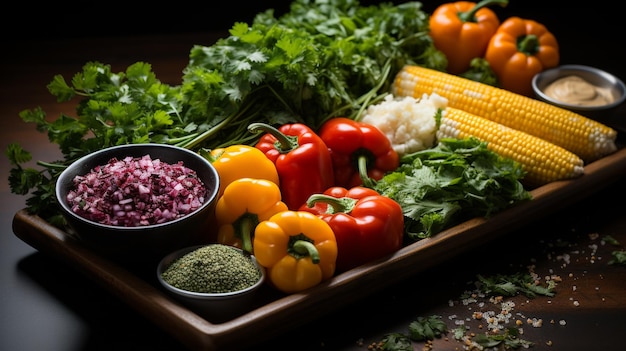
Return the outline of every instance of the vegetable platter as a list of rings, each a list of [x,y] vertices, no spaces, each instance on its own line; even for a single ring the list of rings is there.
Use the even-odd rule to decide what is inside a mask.
[[[132,65],[123,73],[112,73],[110,66],[95,62],[87,63],[69,84],[58,75],[48,87],[61,103],[87,96],[79,105],[80,122],[65,115],[51,123],[40,108],[22,112],[23,121],[36,122],[38,129],[49,131],[50,141],[59,144],[65,158],[57,163],[42,163],[50,173],[25,172],[20,164],[30,161],[30,155],[18,145],[11,144],[8,153],[15,168],[11,171],[13,191],[23,194],[35,190],[26,207],[15,214],[12,227],[15,235],[38,250],[66,261],[193,350],[210,350],[243,348],[285,332],[330,311],[432,267],[486,241],[505,236],[508,230],[536,220],[621,178],[626,172],[626,152],[623,148],[585,164],[584,174],[572,179],[560,179],[531,189],[532,199],[488,217],[472,218],[421,240],[407,244],[394,253],[344,271],[311,288],[293,293],[265,289],[255,305],[241,315],[225,320],[212,319],[173,300],[159,287],[155,273],[156,262],[121,262],[101,255],[82,245],[54,222],[54,205],[46,195],[57,171],[81,155],[114,144],[137,142],[170,143],[191,149],[207,151],[254,141],[242,126],[254,121],[275,125],[291,122],[302,122],[316,127],[339,115],[355,118],[370,104],[382,101],[390,90],[394,74],[407,64],[440,69],[445,62],[424,33],[427,16],[421,11],[419,3],[409,2],[398,7],[364,8],[362,12],[351,12],[352,1],[329,1],[334,4],[343,4],[347,13],[339,23],[325,20],[302,27],[298,17],[304,13],[306,0],[296,0],[296,11],[280,20],[280,26],[285,32],[265,31],[277,22],[270,12],[260,15],[252,27],[238,22],[231,31],[232,36],[221,40],[213,47],[194,46],[181,86],[162,84],[153,73],[149,64],[141,62]],[[357,33],[377,34],[371,38],[362,35],[363,42],[356,48],[353,36],[342,37],[346,32],[351,34],[358,22],[351,19],[376,17],[373,27]],[[223,77],[218,74],[221,60],[228,58],[231,45],[240,49]],[[293,31],[294,24],[302,28],[313,28],[322,32],[315,36],[298,32],[289,40],[276,40]],[[300,48],[306,48],[304,63],[293,65],[291,61],[300,62]],[[215,82],[229,81],[225,90],[215,89]],[[257,47],[266,45],[274,51],[262,53]],[[103,114],[116,129],[101,122]],[[96,136],[76,145],[92,132]],[[306,76],[306,90],[298,82]],[[283,81],[262,80],[279,76]],[[302,43],[321,45],[323,50]],[[414,52],[424,53],[416,61]],[[318,67],[320,60],[330,66]],[[136,123],[148,127],[135,129]],[[256,73],[239,77],[242,72]],[[396,33],[393,39],[384,33]],[[246,337],[252,332],[257,338]],[[394,22],[399,28],[389,28]]]
[[[346,271],[308,290],[298,293],[282,295],[267,292],[259,299],[258,306],[232,319],[218,322],[209,320],[176,302],[158,287],[153,267],[138,267],[123,265],[103,257],[87,249],[64,232],[25,210],[18,211],[14,217],[13,230],[17,237],[42,252],[66,261],[126,303],[166,332],[170,333],[190,349],[210,351],[215,350],[244,348],[262,340],[256,338],[272,338],[343,305],[357,300],[418,273],[431,268],[465,251],[493,239],[517,240],[505,237],[509,230],[532,222],[548,215],[571,202],[582,199],[600,189],[622,178],[626,171],[626,149],[620,147],[618,151],[587,165],[585,175],[576,179],[553,182],[532,190],[533,200],[503,211],[488,219],[476,218],[466,221],[428,238],[415,242],[384,258]],[[245,337],[254,332],[255,338]]]

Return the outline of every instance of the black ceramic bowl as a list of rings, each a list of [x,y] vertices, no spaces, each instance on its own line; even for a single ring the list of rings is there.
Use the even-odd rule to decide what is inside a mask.
[[[205,245],[198,245],[184,248],[171,253],[162,258],[157,267],[157,278],[162,287],[172,296],[177,300],[191,309],[195,312],[209,319],[213,322],[222,322],[231,319],[248,311],[259,305],[261,300],[259,296],[266,280],[266,271],[256,260],[255,256],[248,256],[255,267],[259,270],[260,276],[259,280],[254,284],[244,289],[234,291],[217,293],[203,293],[190,291],[178,288],[168,283],[162,276],[165,271],[177,260],[189,253],[211,245],[224,245],[222,244],[209,244]],[[231,249],[240,254],[245,256],[242,249],[231,247]],[[235,280],[240,278],[232,276]]]
[[[626,86],[622,80],[615,76],[607,72],[594,67],[579,65],[564,65],[546,70],[535,75],[532,80],[532,87],[536,97],[540,100],[578,113],[582,115],[599,121],[605,123],[619,107],[623,104],[626,99]],[[569,103],[552,97],[546,93],[546,88],[552,83],[558,79],[569,76],[575,76],[583,79],[598,88],[605,90],[612,98],[612,102],[599,105],[581,105],[574,103]]]
[[[111,255],[126,259],[137,259],[158,257],[177,249],[200,242],[210,230],[219,187],[219,177],[216,170],[209,161],[197,153],[183,148],[161,144],[130,144],[103,149],[85,156],[72,163],[60,174],[56,184],[56,196],[70,227],[70,234],[74,236],[82,243],[91,248],[104,254]],[[205,200],[199,208],[181,217],[163,223],[137,226],[127,226],[103,224],[85,218],[71,210],[65,195],[74,187],[73,180],[75,176],[88,174],[94,167],[107,164],[112,158],[122,159],[126,157],[140,157],[148,155],[154,160],[158,159],[169,164],[174,164],[182,161],[184,166],[195,171],[207,190]]]

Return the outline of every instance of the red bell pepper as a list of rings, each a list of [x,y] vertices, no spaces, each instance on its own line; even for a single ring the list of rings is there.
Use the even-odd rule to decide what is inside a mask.
[[[336,268],[338,272],[347,270],[390,254],[396,251],[402,247],[404,231],[404,216],[401,206],[395,201],[388,197],[381,195],[373,189],[359,186],[348,189],[334,186],[328,189],[324,193],[312,195],[300,209],[315,214],[329,224],[335,234],[338,250]]]
[[[300,123],[286,124],[277,129],[267,124],[261,123],[251,123],[248,128],[252,132],[262,131],[266,132],[255,145],[260,150],[276,165],[283,201],[289,209],[294,210],[305,204],[310,195],[322,192],[333,185],[334,177],[332,162],[328,148],[319,136],[310,127]]]
[[[340,186],[348,188],[361,185],[369,187],[373,187],[371,180],[380,180],[386,172],[395,170],[399,165],[399,156],[384,133],[371,124],[360,122],[344,117],[336,117],[329,120],[322,125],[318,133],[329,149],[332,160],[335,179],[335,186]]]

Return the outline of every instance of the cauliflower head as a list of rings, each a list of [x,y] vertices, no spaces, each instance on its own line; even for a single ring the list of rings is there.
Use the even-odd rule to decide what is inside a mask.
[[[439,109],[445,109],[448,103],[448,99],[434,93],[430,95],[424,94],[420,100],[409,96],[396,98],[390,94],[380,103],[369,106],[361,120],[363,122],[376,126],[385,134],[390,141],[394,149],[400,156],[433,147],[436,141],[437,122],[435,117]]]

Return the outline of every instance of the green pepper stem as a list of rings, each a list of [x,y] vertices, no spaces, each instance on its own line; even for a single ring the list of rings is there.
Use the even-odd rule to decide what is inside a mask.
[[[298,240],[293,243],[293,250],[297,253],[303,257],[307,255],[310,256],[313,263],[317,264],[320,262],[320,258],[319,253],[317,249],[314,244],[306,240]]]
[[[463,22],[477,22],[477,19],[475,17],[476,12],[482,8],[493,4],[497,4],[505,8],[508,4],[508,0],[482,0],[475,5],[470,11],[464,12],[459,12],[458,15],[459,19]]]
[[[326,214],[343,213],[350,213],[356,205],[357,201],[358,200],[346,197],[339,198],[323,194],[313,194],[308,198],[307,203],[307,207],[312,207],[318,202],[326,203],[328,206]]]
[[[367,163],[368,159],[366,155],[362,155],[360,156],[359,156],[357,161],[358,169],[361,180],[364,187],[373,188],[374,188],[375,184],[374,180],[368,176],[367,167]]]
[[[213,155],[211,150],[206,148],[200,148],[197,152],[206,159],[210,162],[213,163],[215,162],[222,156],[223,152],[223,151],[216,155]]]
[[[537,36],[533,34],[529,34],[519,38],[518,37],[517,46],[518,51],[530,56],[537,54],[539,45],[539,40]]]
[[[290,136],[286,135],[276,128],[268,124],[259,122],[249,124],[248,129],[249,131],[254,133],[263,132],[269,133],[277,139],[275,145],[281,153],[287,153],[295,149],[299,146],[298,142],[298,138],[294,136]]]
[[[259,222],[254,220],[249,216],[244,216],[240,222],[239,225],[243,250],[248,253],[253,254],[253,248],[252,239],[253,233],[256,227],[256,225],[252,222]]]

